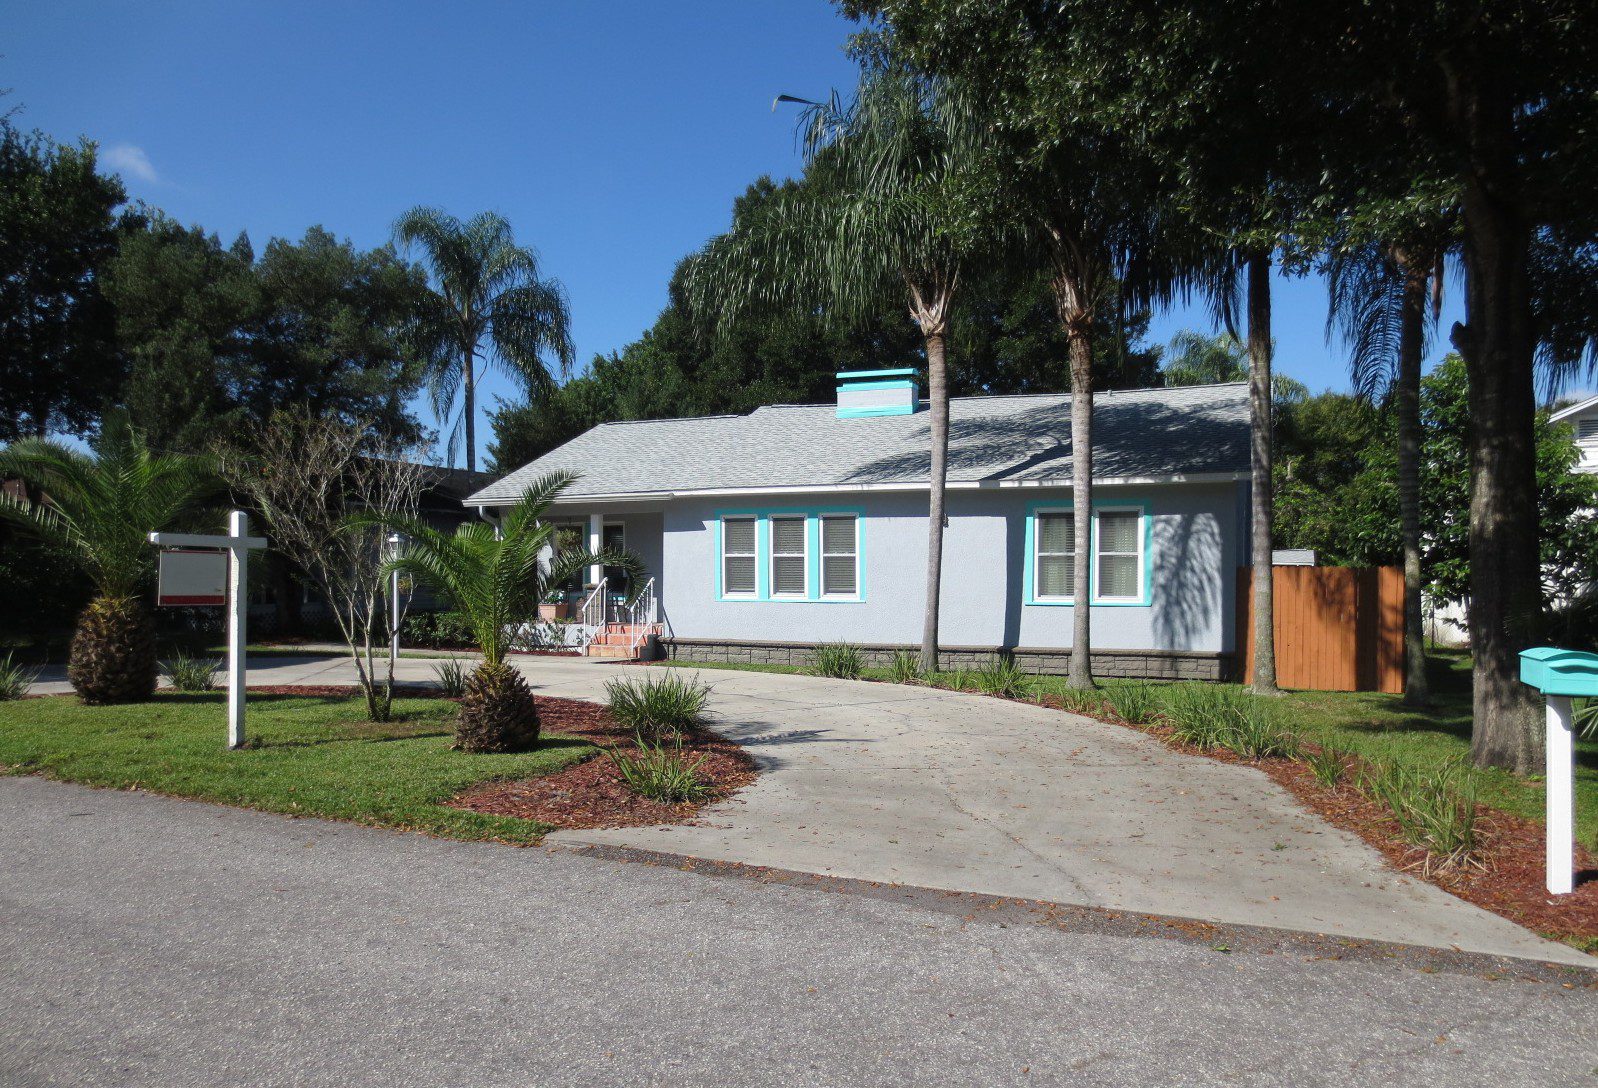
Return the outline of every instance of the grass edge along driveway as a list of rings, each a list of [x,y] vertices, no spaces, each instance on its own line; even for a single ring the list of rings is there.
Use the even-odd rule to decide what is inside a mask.
[[[249,696],[249,747],[235,752],[225,748],[225,696],[220,692],[197,694],[162,692],[149,702],[105,707],[87,707],[70,695],[0,703],[0,774],[31,774],[98,787],[142,789],[169,795],[298,816],[327,818],[461,839],[533,844],[550,828],[536,821],[484,815],[444,806],[442,802],[474,783],[492,779],[533,777],[559,770],[593,755],[597,750],[583,741],[546,734],[534,751],[511,755],[469,754],[451,750],[455,704],[437,698],[397,698],[392,723],[367,722],[362,698],[261,693]]]

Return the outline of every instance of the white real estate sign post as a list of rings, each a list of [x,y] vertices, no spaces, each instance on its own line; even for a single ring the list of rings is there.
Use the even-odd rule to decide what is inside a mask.
[[[236,510],[230,513],[228,535],[150,532],[149,541],[168,550],[161,555],[158,603],[164,605],[213,605],[225,603],[215,591],[219,557],[227,566],[225,602],[228,608],[227,653],[228,696],[228,747],[241,748],[245,741],[245,655],[248,600],[247,589],[248,551],[267,547],[266,539],[248,536],[248,515]]]

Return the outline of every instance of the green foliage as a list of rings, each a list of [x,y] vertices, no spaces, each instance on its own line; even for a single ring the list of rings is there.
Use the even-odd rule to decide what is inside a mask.
[[[438,208],[418,206],[401,215],[393,227],[398,243],[419,249],[435,280],[435,290],[412,315],[410,345],[423,360],[434,413],[440,421],[449,419],[458,393],[462,396],[467,468],[476,468],[474,433],[476,407],[473,383],[467,377],[479,356],[509,373],[531,391],[544,396],[556,382],[545,356],[551,356],[561,376],[569,373],[573,360],[569,309],[562,284],[543,277],[535,251],[516,245],[510,223],[497,213],[483,212],[464,222]]]
[[[37,680],[40,670],[13,662],[13,654],[7,653],[4,658],[0,658],[0,701],[7,701],[19,699],[25,694],[30,686]]]
[[[174,688],[181,692],[193,693],[217,690],[216,675],[222,664],[220,657],[192,656],[181,650],[165,663],[166,670]]]
[[[624,727],[649,741],[679,735],[701,722],[710,687],[696,680],[669,673],[645,679],[613,679],[606,683],[607,704],[612,716]]]
[[[1329,789],[1336,788],[1341,782],[1346,771],[1346,763],[1350,754],[1347,750],[1337,745],[1324,743],[1304,751],[1303,757],[1320,785]]]
[[[528,751],[536,746],[540,733],[540,724],[534,696],[519,670],[503,663],[485,661],[468,677],[462,691],[459,715],[456,726],[456,743],[462,751],[477,753],[503,753]]]
[[[670,748],[665,741],[653,742],[641,735],[636,738],[639,754],[633,755],[615,748],[608,749],[607,754],[630,789],[651,800],[664,803],[677,803],[703,800],[711,794],[711,787],[700,778],[699,771],[707,756],[688,762],[682,754],[682,738],[676,735]]]
[[[1153,686],[1146,682],[1134,681],[1114,684],[1103,689],[1102,694],[1104,700],[1115,715],[1125,722],[1137,725],[1146,724],[1155,716],[1160,706],[1160,700]]]
[[[1085,688],[1063,687],[1053,692],[1054,701],[1064,710],[1087,716],[1094,716],[1102,712],[1105,700],[1103,692],[1096,688]]]
[[[1234,712],[1231,727],[1223,736],[1222,743],[1233,752],[1250,760],[1273,758],[1296,758],[1300,752],[1298,737],[1280,722],[1274,707],[1267,700],[1252,696]]]
[[[113,318],[101,287],[105,267],[115,254],[114,210],[125,198],[119,180],[98,174],[94,145],[60,146],[39,133],[23,134],[0,116],[0,442],[53,433],[89,434],[121,378],[121,364],[115,348]]]
[[[43,539],[71,553],[102,596],[121,598],[138,593],[152,576],[157,552],[148,542],[148,533],[191,525],[198,518],[202,502],[216,490],[217,484],[209,459],[154,453],[120,415],[105,422],[92,456],[47,440],[25,439],[0,452],[0,477],[19,477],[48,496],[49,503],[32,504],[0,494],[0,515],[25,527]]]
[[[501,663],[517,628],[536,617],[538,603],[587,565],[602,564],[634,573],[641,569],[637,557],[625,552],[560,552],[545,566],[539,556],[552,541],[557,528],[548,518],[549,508],[576,477],[554,473],[531,482],[516,505],[506,510],[497,529],[483,521],[462,522],[451,535],[414,519],[358,515],[349,520],[350,529],[379,526],[408,538],[405,553],[383,565],[384,574],[397,571],[431,587],[454,604],[469,626],[473,641],[489,666]]]
[[[435,665],[434,670],[435,679],[442,695],[447,698],[459,698],[464,695],[468,677],[465,660],[459,658],[451,657]]]
[[[469,618],[462,612],[419,612],[407,614],[402,625],[402,640],[405,645],[433,649],[461,649],[476,644]]]
[[[1162,692],[1163,714],[1170,723],[1177,739],[1204,750],[1231,746],[1228,742],[1241,716],[1245,714],[1254,698],[1242,689],[1232,685],[1204,684],[1181,684],[1172,686]]]
[[[1431,766],[1404,765],[1395,761],[1377,761],[1362,777],[1360,788],[1388,808],[1399,825],[1405,841],[1428,852],[1424,864],[1427,869],[1447,869],[1472,862],[1476,846],[1477,790],[1474,774],[1459,760]]]
[[[992,655],[972,673],[976,688],[984,694],[1015,699],[1024,698],[1030,690],[1031,679],[1010,656]]]
[[[38,537],[20,525],[0,517],[0,647],[27,648],[31,656],[41,651],[53,654],[67,645],[77,618],[92,595],[94,587],[81,577],[75,553],[61,544]]]
[[[920,682],[923,677],[918,654],[904,650],[896,650],[893,656],[889,669],[892,682],[900,684],[911,684]]]
[[[819,644],[811,653],[808,671],[813,675],[841,679],[859,679],[864,666],[864,659],[858,647],[846,642]]]

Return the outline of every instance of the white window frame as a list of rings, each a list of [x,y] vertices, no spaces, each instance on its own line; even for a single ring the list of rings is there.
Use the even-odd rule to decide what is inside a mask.
[[[818,567],[818,577],[820,581],[818,592],[820,598],[826,600],[860,600],[862,581],[860,535],[860,514],[840,511],[818,514],[818,546],[820,550],[820,561]],[[827,559],[847,556],[854,560],[854,589],[850,592],[828,592],[826,585]],[[826,523],[829,519],[848,520],[853,524],[853,542],[852,553],[830,552],[826,550]]]
[[[759,588],[759,519],[754,515],[723,515],[720,519],[720,566],[719,577],[722,598],[744,600],[757,599]],[[737,591],[730,588],[727,576],[726,561],[730,558],[747,558],[752,560],[753,586],[747,591]],[[726,531],[728,522],[745,521],[750,523],[751,551],[733,553],[728,550]]]
[[[794,514],[784,513],[767,515],[768,567],[769,598],[773,600],[791,601],[809,599],[810,544],[807,514]],[[792,559],[796,557],[801,560],[803,572],[802,587],[798,593],[779,593],[777,587],[776,567],[778,558]],[[783,520],[797,521],[800,526],[801,551],[796,552],[778,552],[776,523]]]
[[[1143,604],[1148,556],[1147,528],[1145,522],[1147,511],[1143,506],[1132,504],[1095,507],[1093,521],[1093,547],[1091,562],[1092,604]],[[1131,596],[1104,596],[1100,594],[1100,561],[1104,553],[1101,547],[1100,519],[1106,513],[1135,514],[1135,536],[1137,560],[1135,590]],[[1133,553],[1115,552],[1110,554],[1116,556],[1125,556]]]
[[[1074,557],[1075,553],[1042,552],[1042,519],[1046,516],[1074,516],[1074,510],[1070,507],[1046,507],[1033,510],[1032,557],[1032,598],[1033,602],[1052,603],[1074,603],[1074,592],[1063,595],[1046,595],[1041,592],[1040,583],[1042,565],[1041,561],[1045,554],[1051,557],[1069,555]],[[1073,540],[1073,544],[1079,548],[1079,541]]]

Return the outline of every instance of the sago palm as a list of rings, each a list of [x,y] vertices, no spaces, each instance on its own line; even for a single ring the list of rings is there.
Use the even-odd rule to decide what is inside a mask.
[[[574,356],[567,299],[560,281],[543,277],[535,251],[516,244],[509,222],[496,213],[483,212],[464,222],[440,209],[418,206],[400,216],[392,230],[400,246],[418,248],[434,284],[428,303],[415,318],[411,336],[413,347],[423,358],[433,411],[441,423],[447,421],[459,394],[468,470],[476,469],[475,422],[479,358],[512,374],[533,394],[546,394],[556,382],[546,358],[552,357],[561,376],[569,373]]]
[[[709,244],[693,263],[689,290],[696,310],[712,315],[723,331],[731,328],[741,310],[753,303],[818,307],[837,322],[865,321],[879,313],[882,299],[898,294],[922,335],[927,360],[930,436],[928,550],[921,667],[936,671],[949,418],[947,359],[954,301],[963,275],[990,244],[990,225],[974,154],[977,141],[962,130],[973,123],[969,115],[951,107],[943,87],[884,58],[867,65],[852,103],[810,104],[802,120],[807,166],[804,184],[782,194]]]
[[[484,659],[466,683],[457,729],[457,744],[466,751],[512,751],[525,749],[537,742],[539,727],[533,696],[520,672],[504,661],[516,628],[532,620],[548,591],[563,584],[589,566],[602,565],[636,573],[642,568],[631,554],[607,550],[595,553],[555,551],[556,527],[546,520],[554,501],[576,478],[566,473],[540,477],[526,489],[517,505],[505,511],[497,528],[481,521],[465,522],[448,534],[420,521],[357,516],[350,519],[353,529],[378,524],[407,538],[406,551],[386,564],[385,572],[400,572],[435,590],[464,615]]]
[[[44,439],[25,439],[0,452],[0,475],[23,479],[44,497],[37,504],[0,496],[0,513],[73,555],[95,587],[96,595],[80,616],[70,650],[69,678],[82,699],[91,704],[128,702],[150,697],[156,687],[158,671],[153,625],[147,602],[141,599],[153,574],[157,551],[148,541],[148,532],[186,528],[196,523],[218,484],[210,461],[201,457],[153,454],[122,417],[112,417],[105,425],[92,456]]]

